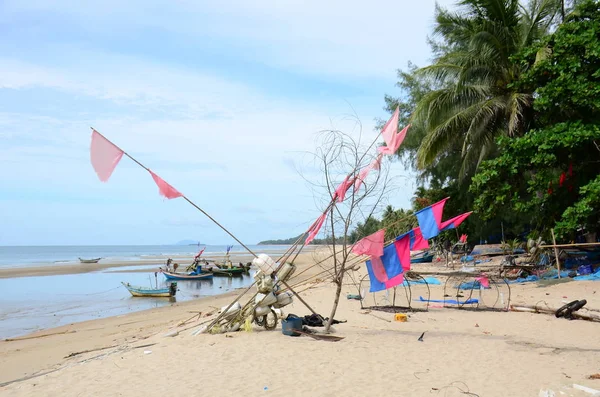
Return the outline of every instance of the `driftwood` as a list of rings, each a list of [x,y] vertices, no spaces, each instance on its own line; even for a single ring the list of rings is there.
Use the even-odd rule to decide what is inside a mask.
[[[530,305],[511,305],[511,311],[520,312],[539,313],[551,315],[555,315],[555,314],[558,309],[551,308],[546,306]],[[597,315],[589,313],[580,313],[579,311],[575,311],[571,313],[572,318],[598,322],[600,322],[600,315]]]
[[[77,331],[73,330],[68,330],[70,331],[65,331],[47,334],[40,335],[36,336],[27,336],[23,337],[11,338],[4,339],[5,342],[17,341],[33,339],[41,338],[58,335],[65,334],[75,333]]]
[[[92,349],[76,352],[71,353],[63,358],[65,358],[65,359],[77,356],[83,354],[97,351],[104,350],[112,348],[119,346],[120,345],[110,345],[112,346],[108,346],[99,348]]]

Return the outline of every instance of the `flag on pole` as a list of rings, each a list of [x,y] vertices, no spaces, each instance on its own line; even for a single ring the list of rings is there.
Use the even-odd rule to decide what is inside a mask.
[[[429,239],[438,235],[442,228],[442,215],[445,202],[450,198],[446,198],[434,204],[419,211],[415,214],[417,218],[422,235],[425,239]]]
[[[373,256],[366,263],[367,268],[370,280],[370,292],[375,292],[395,287],[404,282],[404,268],[410,265],[410,251],[409,246],[410,242],[410,238],[401,238],[383,249],[384,253],[381,257]]]
[[[194,258],[194,259],[198,259],[202,254],[204,251],[206,247],[205,247],[197,253]]]
[[[410,250],[417,250],[428,249],[429,245],[428,240],[423,237],[420,227],[417,227],[408,232],[410,239]]]
[[[350,189],[349,188],[353,185],[356,178],[349,175],[348,175],[336,189],[333,198],[337,200],[338,204],[344,201],[346,192]]]
[[[382,131],[382,135],[386,144],[386,146],[379,147],[378,150],[381,153],[387,155],[394,155],[402,143],[410,126],[406,126],[402,131],[398,132],[399,116],[399,107],[397,107],[396,110],[392,116],[384,126]]]
[[[159,194],[164,197],[168,199],[172,199],[184,196],[172,186],[150,170],[148,170],[159,189]]]
[[[358,241],[352,248],[352,252],[357,255],[366,255],[378,257],[383,256],[384,241],[385,235],[385,229],[382,229]]]
[[[440,231],[443,231],[457,228],[471,213],[472,215],[472,211],[457,216],[446,221],[442,222]]]
[[[314,240],[320,229],[325,221],[326,220],[328,211],[325,211],[312,225],[310,229],[308,231],[308,235],[305,240],[305,244],[307,245]]]
[[[92,129],[90,152],[91,162],[93,167],[99,178],[103,182],[107,182],[123,156],[124,152],[94,129]]]
[[[354,186],[354,192],[357,192],[362,184],[365,180],[371,170],[375,169],[376,170],[380,170],[383,154],[380,153],[369,165],[361,170],[355,181]]]

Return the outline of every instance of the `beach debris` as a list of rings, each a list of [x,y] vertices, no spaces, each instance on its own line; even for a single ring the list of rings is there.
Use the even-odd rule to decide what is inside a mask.
[[[600,396],[600,390],[598,390],[584,386],[576,384],[573,384],[573,388],[590,394],[593,396]]]
[[[361,296],[357,294],[347,294],[347,299],[350,300],[359,300],[359,301],[361,300]]]
[[[572,319],[572,314],[580,309],[586,304],[587,304],[587,302],[584,298],[584,300],[575,300],[565,305],[560,308],[555,312],[555,316],[558,318],[563,317],[568,319]]]
[[[144,353],[146,355],[150,354],[153,352],[150,350],[145,350]]]
[[[398,322],[406,322],[408,321],[408,317],[406,314],[402,313],[396,313],[394,316],[394,320]]]
[[[179,335],[179,331],[175,330],[165,334],[164,337],[174,337]]]
[[[549,307],[545,307],[537,305],[528,305],[521,304],[517,305],[511,305],[509,310],[517,312],[538,313],[552,315],[556,315],[557,310]],[[600,322],[600,315],[589,313],[571,312],[571,317],[574,319],[579,319],[597,322]]]
[[[479,327],[479,324],[477,323],[476,322],[475,327]]]
[[[423,332],[418,339],[418,341],[422,342],[424,341],[423,337],[424,339],[425,332]]]
[[[76,331],[74,330],[70,330],[66,331],[58,332],[46,334],[33,336],[27,336],[23,337],[11,338],[4,339],[5,342],[17,341],[24,340],[42,338],[52,336],[65,334],[76,333]]]
[[[120,346],[118,345],[112,345],[110,346],[102,347],[98,348],[81,351],[72,353],[64,357],[65,359],[73,357],[79,355],[87,353],[92,352],[109,349],[112,348]]]
[[[541,389],[538,395],[540,397],[555,397],[556,395],[556,393],[554,391],[550,390],[543,390]]]
[[[300,334],[303,335],[308,336],[316,340],[335,342],[337,342],[345,338],[340,336],[321,334],[304,332],[304,331],[295,330],[295,332]]]
[[[597,373],[595,374],[590,375],[586,378],[593,380],[600,380],[600,373]]]

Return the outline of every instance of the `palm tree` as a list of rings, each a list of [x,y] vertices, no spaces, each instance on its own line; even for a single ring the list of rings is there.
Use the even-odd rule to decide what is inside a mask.
[[[462,162],[459,175],[461,179],[476,169],[480,162],[495,151],[495,138],[501,135],[516,136],[522,135],[527,129],[532,116],[533,93],[521,91],[513,85],[525,70],[512,58],[547,33],[560,11],[560,0],[531,0],[524,6],[517,0],[459,0],[457,11],[452,12],[437,6],[434,34],[440,41],[438,47],[439,55],[431,66],[419,69],[418,73],[430,79],[438,88],[425,95],[417,104],[412,121],[425,130],[426,134],[417,152],[417,164],[421,169],[434,165],[442,153],[458,149],[462,152]]]

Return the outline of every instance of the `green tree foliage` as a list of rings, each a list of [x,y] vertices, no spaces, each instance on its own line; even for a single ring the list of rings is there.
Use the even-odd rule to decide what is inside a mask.
[[[471,191],[478,196],[474,208],[485,219],[498,218],[511,211],[519,217],[523,227],[527,224],[540,231],[557,225],[557,234],[563,237],[573,237],[578,228],[584,228],[590,231],[598,231],[600,200],[600,109],[600,3],[596,1],[581,2],[554,33],[540,45],[524,51],[521,64],[534,65],[522,78],[517,85],[535,88],[535,113],[533,129],[521,137],[514,139],[503,138],[498,141],[501,155],[484,163],[472,182]]]
[[[439,161],[441,155],[460,149],[462,159],[459,177],[463,177],[478,166],[481,161],[496,152],[495,139],[499,136],[521,136],[527,131],[531,119],[532,91],[513,85],[525,70],[511,58],[545,35],[560,9],[558,1],[552,0],[531,0],[524,7],[516,0],[460,0],[456,11],[449,11],[438,6],[436,10],[434,35],[440,40],[441,53],[432,65],[420,69],[417,73],[438,87],[417,101],[412,122],[426,132],[417,152],[417,165],[421,168],[426,168]]]

